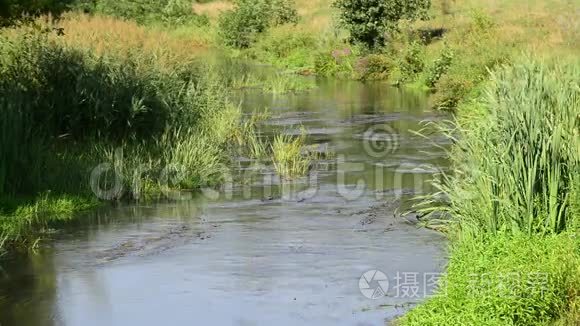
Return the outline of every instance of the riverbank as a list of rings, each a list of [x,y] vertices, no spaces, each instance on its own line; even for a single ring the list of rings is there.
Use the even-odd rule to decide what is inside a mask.
[[[251,135],[252,124],[242,121],[240,108],[229,101],[228,84],[215,70],[171,49],[172,39],[160,40],[154,44],[142,42],[146,37],[136,32],[132,36],[123,35],[134,42],[120,42],[114,34],[96,39],[58,31],[40,24],[35,27],[16,27],[2,30],[0,44],[3,55],[0,63],[1,119],[0,149],[3,159],[0,165],[0,193],[2,197],[0,212],[0,237],[4,246],[30,245],[52,224],[107,201],[142,199],[166,194],[176,189],[192,189],[220,184],[231,151],[240,150]]]
[[[111,202],[171,198],[176,190],[195,191],[203,187],[218,187],[227,175],[231,158],[240,155],[267,159],[274,156],[276,148],[284,148],[294,142],[293,137],[279,139],[275,148],[255,136],[255,126],[268,114],[258,107],[252,116],[243,117],[239,104],[232,103],[231,96],[238,89],[253,88],[269,93],[282,93],[312,88],[314,84],[299,77],[276,74],[256,74],[231,68],[239,65],[205,63],[207,47],[195,37],[177,36],[160,29],[105,16],[65,13],[55,25],[44,16],[28,25],[4,28],[0,32],[0,46],[2,50],[0,90],[4,95],[0,101],[2,132],[0,142],[3,160],[0,165],[0,248],[25,248],[36,245],[39,239],[54,226],[83,212]],[[307,169],[295,172],[290,165],[301,157],[301,146],[294,146],[297,151],[275,166],[285,173],[300,175]],[[305,157],[302,165],[310,164],[311,158]]]
[[[195,5],[194,9],[199,13],[208,15],[210,23],[206,28],[209,32],[202,35],[214,35],[207,43],[220,48],[229,55],[267,63],[291,72],[363,80],[385,80],[393,84],[423,89],[432,93],[432,107],[440,109],[453,110],[466,100],[476,95],[488,78],[488,72],[504,64],[516,63],[522,53],[533,53],[538,58],[561,57],[574,57],[580,43],[580,34],[578,26],[578,10],[572,3],[563,0],[553,1],[549,4],[539,1],[514,0],[499,2],[485,2],[469,0],[433,0],[427,21],[402,22],[399,33],[394,34],[385,46],[370,50],[360,45],[348,43],[348,33],[336,24],[337,9],[333,8],[331,0],[296,0],[297,22],[272,26],[257,35],[254,42],[241,49],[234,49],[225,46],[219,32],[219,14],[232,8],[229,2],[219,1]]]
[[[444,221],[452,240],[450,261],[440,289],[434,297],[410,312],[398,322],[402,325],[444,325],[448,324],[491,325],[577,325],[580,321],[579,299],[580,283],[580,178],[580,124],[579,63],[545,63],[523,59],[521,63],[506,66],[494,73],[483,94],[466,107],[462,107],[453,133],[457,140],[453,153],[454,172],[439,188],[451,201],[444,207],[429,207],[428,211],[448,214],[452,218]]]
[[[271,116],[258,126],[258,132],[268,138],[281,132],[285,135],[305,135],[308,150],[329,149],[336,153],[334,157],[325,157],[309,170],[312,177],[280,182],[274,167],[266,162],[245,156],[235,156],[231,165],[234,183],[212,192],[203,191],[187,200],[122,202],[84,214],[46,235],[37,249],[26,254],[9,254],[0,259],[4,272],[0,282],[0,322],[4,325],[45,325],[56,315],[58,325],[100,324],[104,320],[87,316],[105,316],[109,325],[157,324],[165,319],[180,324],[202,323],[216,325],[231,325],[242,319],[253,325],[267,321],[287,325],[351,325],[355,323],[378,325],[407,309],[408,298],[392,296],[372,301],[360,292],[358,280],[367,270],[378,269],[393,277],[398,270],[431,273],[441,272],[446,259],[446,240],[443,234],[416,227],[412,218],[395,218],[399,203],[413,195],[407,191],[413,184],[414,167],[418,178],[430,179],[433,172],[449,167],[444,151],[431,143],[446,147],[450,143],[442,137],[425,139],[412,133],[423,128],[421,120],[439,121],[449,116],[429,110],[424,93],[391,88],[379,83],[361,83],[345,80],[319,79],[315,91],[272,95],[255,90],[239,92],[244,114],[250,114],[257,108],[268,107]],[[369,140],[363,137],[364,131],[382,129],[386,122],[404,140],[386,164],[384,156],[368,156]],[[361,193],[358,180],[364,180],[368,190]],[[395,177],[401,170],[405,175],[401,182]],[[394,200],[400,193],[404,196],[401,201]],[[344,187],[337,190],[337,179]]]
[[[0,166],[0,192],[3,202],[0,230],[5,243],[47,228],[54,217],[62,218],[92,205],[90,171],[105,162],[112,172],[96,184],[115,191],[99,194],[110,201],[163,191],[162,173],[167,166],[181,165],[194,173],[172,184],[171,189],[190,189],[217,184],[232,145],[239,145],[245,133],[239,109],[227,101],[229,88],[255,87],[256,81],[249,77],[233,80],[230,74],[216,74],[197,62],[195,52],[212,47],[230,56],[270,64],[289,72],[361,80],[383,80],[432,92],[431,107],[456,111],[458,122],[450,126],[449,135],[457,144],[450,154],[456,169],[439,186],[451,201],[443,207],[427,207],[425,212],[447,213],[438,229],[446,229],[453,242],[448,273],[440,295],[412,311],[398,322],[411,325],[484,324],[578,324],[579,255],[578,232],[579,200],[578,63],[574,61],[580,45],[577,8],[568,1],[539,2],[513,0],[500,3],[472,1],[434,1],[428,21],[404,22],[385,46],[371,50],[347,42],[347,33],[333,23],[331,1],[296,1],[297,10],[277,11],[275,22],[258,22],[258,30],[243,30],[245,20],[219,14],[236,6],[218,2],[193,7],[208,20],[180,21],[181,14],[165,16],[107,18],[101,10],[93,16],[73,13],[41,33],[9,28],[2,37],[2,93],[11,95],[2,99],[0,151],[5,159]],[[304,86],[287,82],[290,75],[280,75],[278,91]],[[130,187],[117,192],[115,175]],[[247,8],[240,9],[241,15],[256,14]],[[278,155],[277,163],[294,161]],[[23,203],[21,196],[38,199]],[[306,171],[305,164],[297,164],[297,170]],[[548,63],[556,57],[562,64]],[[139,183],[132,179],[138,170]],[[533,60],[521,53],[533,53]],[[477,295],[472,294],[475,280]]]

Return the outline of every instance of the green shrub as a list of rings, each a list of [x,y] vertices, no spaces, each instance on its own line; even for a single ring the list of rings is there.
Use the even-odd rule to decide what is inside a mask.
[[[236,48],[247,48],[255,42],[260,34],[266,31],[269,27],[297,21],[298,16],[293,4],[290,0],[237,0],[235,3],[235,8],[222,14],[219,18],[219,34],[226,45]]]
[[[341,50],[335,50],[329,53],[327,52],[321,52],[316,55],[314,64],[315,66],[315,71],[317,75],[326,76],[351,77],[354,72],[355,66],[354,62],[356,58],[350,49],[346,48]]]
[[[301,69],[313,67],[312,49],[317,47],[315,35],[299,29],[291,25],[286,25],[270,29],[263,37],[259,39],[253,47],[248,51],[248,55],[253,59],[257,59],[261,62],[265,62],[291,69]]]
[[[437,92],[433,97],[433,107],[443,110],[454,110],[466,97],[472,90],[475,85],[473,81],[468,77],[462,75],[450,74],[448,75],[443,75],[439,80],[437,84]]]
[[[454,58],[454,54],[453,50],[446,46],[428,69],[426,79],[426,84],[429,88],[433,88],[440,79],[447,71],[451,65]]]
[[[232,47],[239,48],[246,48],[255,42],[257,36],[268,28],[270,21],[270,7],[267,0],[238,0],[235,4],[235,9],[224,13],[219,18],[219,33],[225,44]]]
[[[180,24],[194,21],[200,24],[208,23],[206,18],[195,15],[191,6],[191,2],[187,0],[160,0],[156,1],[142,0],[96,0],[94,9],[93,10],[107,15],[135,21],[141,24],[153,22],[161,22],[171,24]]]
[[[414,79],[416,75],[420,73],[424,70],[425,63],[425,46],[418,42],[414,41],[404,48],[398,59],[398,68],[401,74],[397,82],[409,81]]]
[[[274,26],[290,23],[297,24],[299,16],[293,0],[270,0],[271,16],[271,25]]]
[[[369,47],[382,46],[385,42],[387,34],[397,29],[398,22],[403,19],[407,19],[412,20],[420,18],[425,18],[429,9],[431,4],[431,0],[336,0],[333,5],[340,10],[340,23],[348,29],[350,33],[352,41],[362,43]]]
[[[478,32],[484,32],[490,30],[495,24],[492,18],[492,17],[485,13],[480,10],[474,10],[471,14],[472,22],[473,20],[473,25],[472,30]]]
[[[381,80],[388,79],[390,73],[393,69],[395,67],[396,63],[386,55],[378,54],[370,54],[363,58],[358,61],[356,65],[356,69],[357,77],[362,80]]]

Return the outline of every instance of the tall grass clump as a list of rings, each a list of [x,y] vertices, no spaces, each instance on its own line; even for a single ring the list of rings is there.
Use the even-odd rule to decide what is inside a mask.
[[[141,0],[95,0],[90,3],[85,3],[82,7],[85,11],[107,15],[123,19],[136,21],[141,24],[160,23],[169,24],[173,26],[187,23],[202,24],[208,24],[208,19],[204,16],[199,16],[194,13],[192,6],[192,2],[187,0],[159,0],[155,1]]]
[[[306,175],[310,168],[311,162],[311,158],[304,153],[305,143],[306,138],[304,133],[297,137],[282,134],[275,137],[271,146],[273,159],[272,159],[275,169],[280,176],[284,178],[289,179]]]
[[[572,192],[580,170],[580,139],[579,134],[580,90],[577,77],[580,73],[579,65],[546,65],[530,61],[501,69],[492,75],[491,81],[480,102],[474,105],[481,117],[475,122],[464,119],[464,123],[458,125],[459,139],[455,157],[456,170],[441,189],[450,199],[449,213],[459,222],[462,231],[477,234],[507,231],[515,233],[558,233],[567,229],[576,217],[571,208]]]
[[[460,110],[462,114],[449,135],[457,142],[451,155],[455,170],[437,185],[448,202],[445,206],[431,207],[425,211],[442,211],[448,214],[453,243],[450,260],[444,280],[436,296],[407,314],[400,322],[404,325],[547,325],[555,322],[577,324],[580,319],[578,307],[578,290],[580,286],[579,196],[580,154],[580,64],[546,64],[524,59],[522,63],[503,67],[494,73],[481,98]],[[432,205],[435,200],[427,200],[425,204]]]

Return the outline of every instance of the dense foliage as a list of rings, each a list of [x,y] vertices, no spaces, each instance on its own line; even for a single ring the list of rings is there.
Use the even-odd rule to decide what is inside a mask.
[[[125,54],[96,54],[91,49],[67,45],[62,36],[21,27],[0,34],[0,50],[4,54],[0,61],[0,175],[0,249],[4,240],[9,242],[30,240],[52,218],[60,219],[71,216],[64,213],[86,205],[67,200],[73,196],[107,199],[134,198],[154,192],[158,193],[167,186],[191,189],[220,182],[224,164],[228,157],[226,151],[239,125],[240,113],[238,107],[229,104],[222,81],[205,67],[190,62],[161,64],[150,54],[136,50]],[[104,162],[115,167],[115,172],[93,180],[91,171]],[[167,183],[163,178],[164,168],[178,166],[181,178]],[[119,180],[123,186],[104,196],[95,193],[95,181],[106,190]]]
[[[247,48],[255,42],[260,34],[266,31],[269,27],[289,23],[297,23],[298,15],[291,0],[237,0],[234,9],[224,13],[220,16],[219,25],[219,32],[225,44],[232,47],[239,48]]]
[[[493,74],[484,94],[463,110],[469,111],[454,128],[450,136],[458,142],[452,156],[455,169],[438,186],[447,201],[442,207],[433,207],[433,197],[424,204],[431,206],[426,211],[444,212],[451,218],[443,221],[457,237],[447,276],[440,295],[408,314],[403,320],[405,325],[445,325],[449,324],[490,325],[545,325],[561,318],[572,318],[570,325],[578,323],[578,290],[580,286],[580,243],[577,237],[580,224],[580,119],[580,94],[578,86],[578,64],[552,65],[527,60],[520,64],[504,67]],[[542,284],[531,288],[528,276],[540,274],[544,280]],[[483,282],[473,289],[472,275],[480,278]],[[508,275],[517,276],[507,280]]]
[[[49,13],[53,15],[57,16],[64,11],[72,7],[75,1],[76,0],[2,0],[0,3],[0,27],[11,24],[15,19],[19,19],[24,15],[28,15],[32,16]]]
[[[194,14],[191,5],[191,1],[185,0],[160,0],[156,1],[142,0],[27,0],[23,1],[8,0],[0,2],[0,26],[6,26],[11,24],[16,20],[20,19],[24,16],[32,17],[43,14],[51,14],[53,17],[57,17],[65,11],[70,10],[78,10],[89,13],[100,13],[116,17],[137,21],[139,23],[160,22],[172,24],[180,24],[188,22],[194,22],[203,24],[207,23],[207,18],[201,17]]]
[[[108,15],[121,18],[134,20],[139,23],[156,22],[163,22],[167,23],[178,24],[196,20],[197,16],[193,12],[191,5],[191,1],[185,0],[159,0],[155,1],[143,0],[96,0],[95,5],[93,10]]]
[[[379,46],[384,44],[388,33],[396,29],[399,21],[403,19],[413,20],[426,17],[429,8],[431,4],[431,0],[338,0],[333,3],[340,11],[340,21],[349,31],[353,41],[362,43],[369,47]]]

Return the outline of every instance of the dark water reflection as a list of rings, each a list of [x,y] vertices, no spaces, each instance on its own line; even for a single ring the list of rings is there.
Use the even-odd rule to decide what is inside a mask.
[[[440,234],[417,228],[405,218],[393,218],[394,210],[407,206],[409,195],[432,191],[425,182],[436,172],[446,167],[444,151],[435,145],[448,146],[441,135],[423,139],[410,131],[426,127],[420,122],[441,120],[445,117],[428,110],[425,95],[392,88],[380,83],[364,84],[348,81],[318,80],[318,89],[306,93],[272,96],[250,91],[239,95],[246,111],[269,107],[273,117],[262,127],[267,137],[273,131],[297,134],[304,127],[312,144],[322,144],[337,155],[323,161],[311,172],[317,176],[316,183],[307,178],[283,185],[267,168],[251,170],[254,162],[239,161],[237,173],[242,174],[252,170],[245,183],[233,183],[231,196],[223,193],[212,200],[203,195],[187,201],[123,206],[100,210],[57,233],[51,245],[26,256],[6,257],[0,263],[0,325],[212,325],[381,325],[413,303],[421,300],[429,289],[424,288],[424,274],[440,272],[444,261],[444,240]],[[387,295],[376,300],[367,299],[359,290],[359,280],[363,273],[375,269],[384,272],[390,280]],[[404,295],[394,287],[397,275],[411,272],[419,277],[416,295]],[[380,142],[369,142],[369,130],[378,132]],[[356,184],[364,185],[354,192]]]

